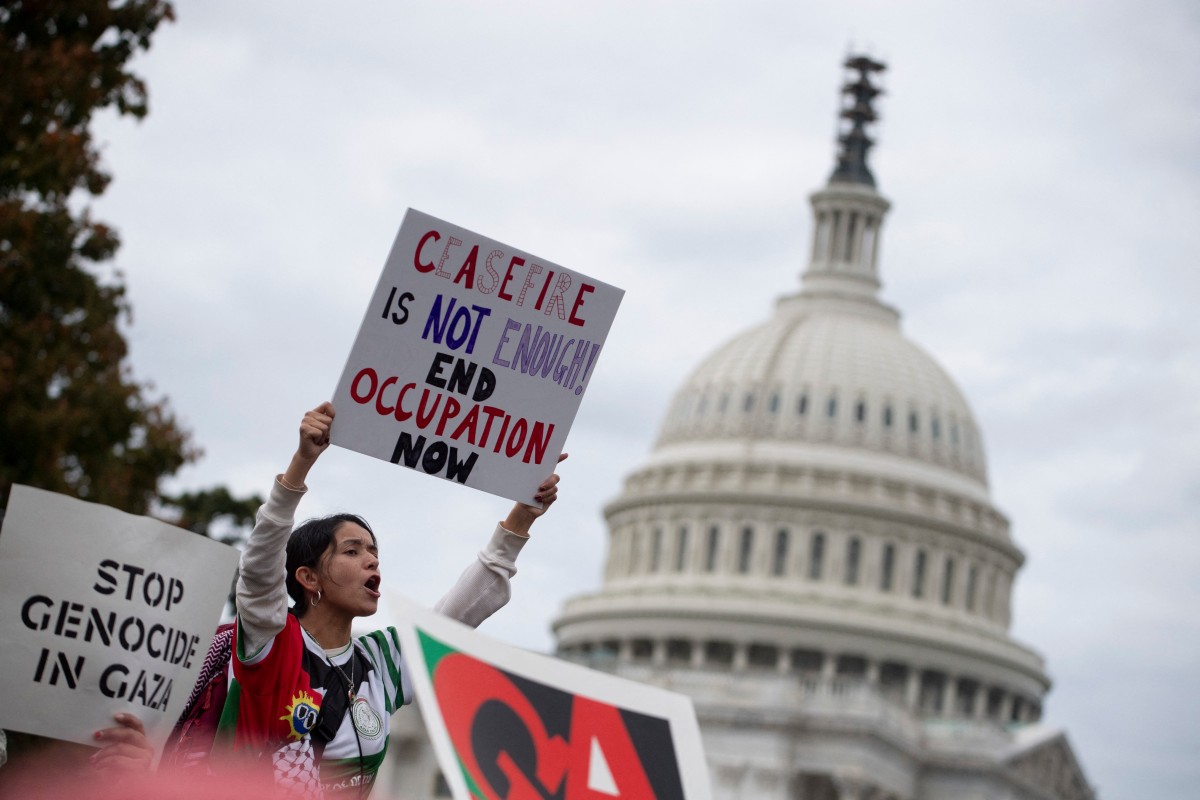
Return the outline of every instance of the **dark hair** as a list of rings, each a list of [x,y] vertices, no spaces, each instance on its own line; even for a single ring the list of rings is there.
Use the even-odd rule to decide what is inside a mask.
[[[371,536],[373,544],[377,544],[375,535],[367,522],[357,514],[340,513],[308,520],[293,530],[286,545],[286,589],[294,604],[291,612],[301,618],[308,609],[304,589],[296,578],[296,571],[301,567],[316,568],[322,557],[334,541],[336,532],[343,523],[354,523],[365,529]]]

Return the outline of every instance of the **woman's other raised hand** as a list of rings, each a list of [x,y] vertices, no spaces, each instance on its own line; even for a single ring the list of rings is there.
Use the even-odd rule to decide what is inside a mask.
[[[537,519],[546,513],[557,498],[560,476],[556,472],[547,477],[539,486],[534,499],[541,503],[541,507],[522,503],[516,503],[502,525],[508,531],[523,536],[528,536],[530,528]],[[568,453],[561,453],[558,459],[559,464],[568,457]]]

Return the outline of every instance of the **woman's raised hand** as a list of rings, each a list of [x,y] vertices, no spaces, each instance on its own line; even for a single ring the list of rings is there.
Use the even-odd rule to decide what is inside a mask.
[[[299,445],[287,469],[281,477],[281,482],[285,488],[295,491],[305,491],[305,480],[309,471],[320,455],[329,447],[331,425],[335,415],[334,407],[328,401],[305,413],[299,428]]]
[[[306,412],[300,424],[300,440],[298,454],[310,461],[315,461],[319,455],[328,448],[330,441],[330,429],[335,413],[333,406],[330,402],[326,401],[314,409]]]

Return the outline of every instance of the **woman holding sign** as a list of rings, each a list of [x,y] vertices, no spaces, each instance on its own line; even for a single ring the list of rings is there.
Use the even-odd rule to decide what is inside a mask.
[[[293,530],[294,512],[305,491],[308,472],[327,447],[335,409],[327,402],[305,415],[300,426],[300,444],[285,473],[277,477],[243,553],[237,588],[238,623],[231,685],[221,725],[233,728],[234,749],[269,761],[276,785],[303,796],[367,795],[386,750],[390,715],[412,697],[396,630],[389,628],[351,639],[352,620],[376,613],[380,597],[380,563],[375,536],[363,519],[347,513],[310,521]],[[558,476],[553,474],[542,483],[535,498],[542,508],[518,503],[493,532],[489,542],[436,607],[439,612],[475,627],[507,602],[516,559],[531,526],[556,499]]]

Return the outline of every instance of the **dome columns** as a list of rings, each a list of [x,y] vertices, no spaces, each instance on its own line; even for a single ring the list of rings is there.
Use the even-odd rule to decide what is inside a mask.
[[[677,597],[761,594],[828,607],[857,606],[884,608],[915,623],[935,619],[954,628],[991,636],[1008,628],[1011,582],[1023,557],[1005,536],[983,536],[962,525],[905,515],[879,514],[851,503],[817,509],[815,499],[803,508],[804,497],[744,496],[735,499],[710,492],[703,497],[679,492],[668,505],[628,499],[607,509],[610,543],[605,572],[606,595],[628,596],[662,589]]]
[[[940,666],[902,663],[889,656],[870,656],[832,650],[824,651],[704,637],[692,638],[672,634],[662,637],[638,635],[618,641],[563,643],[559,649],[558,656],[623,676],[667,686],[679,675],[708,675],[713,686],[719,674],[734,677],[738,686],[747,687],[746,680],[782,684],[796,697],[794,708],[801,709],[806,699],[868,697],[902,708],[917,717],[948,719],[994,725],[1037,723],[1041,716],[1041,697],[987,680],[981,674],[955,673]]]
[[[878,274],[879,241],[883,218],[890,206],[889,202],[872,188],[858,184],[834,183],[813,194],[810,199],[813,209],[814,226],[810,263],[801,280],[806,295],[847,295],[874,300],[880,285]]]

